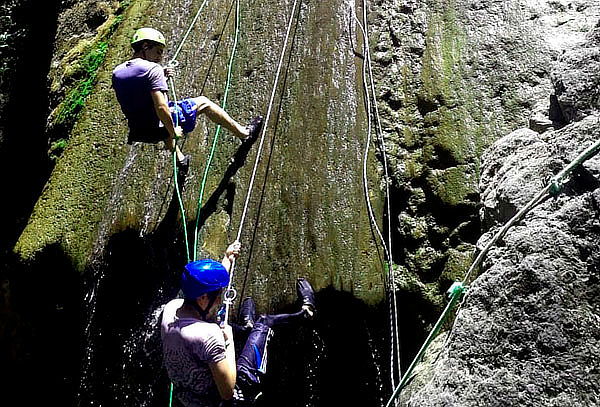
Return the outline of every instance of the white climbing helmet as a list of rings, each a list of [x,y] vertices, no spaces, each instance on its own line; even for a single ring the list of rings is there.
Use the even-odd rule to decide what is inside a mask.
[[[131,43],[132,45],[141,41],[147,40],[155,42],[160,44],[166,47],[166,41],[164,35],[156,29],[146,27],[138,29],[134,34]]]

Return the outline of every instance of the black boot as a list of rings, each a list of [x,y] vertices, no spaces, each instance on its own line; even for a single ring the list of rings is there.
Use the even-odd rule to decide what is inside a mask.
[[[256,309],[254,301],[251,297],[246,297],[243,301],[240,307],[240,323],[243,328],[247,329],[251,329],[254,325],[256,318]]]
[[[296,287],[298,296],[302,303],[302,308],[306,311],[307,317],[312,318],[316,312],[316,303],[313,289],[310,283],[304,278],[298,278],[296,283]]]
[[[257,117],[253,118],[247,128],[249,132],[247,139],[255,139],[261,131],[263,123],[263,117],[261,116],[255,116]]]

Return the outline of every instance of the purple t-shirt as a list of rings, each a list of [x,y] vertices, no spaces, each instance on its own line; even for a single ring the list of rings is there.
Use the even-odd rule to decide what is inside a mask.
[[[159,127],[160,123],[159,119],[155,112],[154,106],[151,95],[151,91],[158,90],[165,92],[169,91],[163,69],[159,64],[139,58],[135,58],[119,65],[113,70],[112,81],[112,85],[115,91],[119,103],[123,112],[128,120],[129,126],[131,130],[151,129]]]
[[[177,311],[183,304],[183,299],[176,299],[169,302],[164,308],[161,324],[161,335],[163,346],[163,362],[170,378],[174,385],[176,397],[187,407],[215,407],[219,405],[220,397],[209,367],[209,363],[217,363],[225,358],[225,341],[221,328],[215,323],[210,323],[191,318],[181,318],[177,316]]]

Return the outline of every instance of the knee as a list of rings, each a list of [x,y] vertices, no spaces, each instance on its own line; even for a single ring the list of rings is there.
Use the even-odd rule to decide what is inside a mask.
[[[207,97],[203,96],[199,96],[199,97],[194,98],[194,101],[199,105],[207,104],[208,103],[212,103]]]
[[[193,98],[193,99],[196,104],[196,110],[199,112],[203,111],[208,108],[211,109],[214,104],[214,103],[204,96],[200,96],[200,97]]]

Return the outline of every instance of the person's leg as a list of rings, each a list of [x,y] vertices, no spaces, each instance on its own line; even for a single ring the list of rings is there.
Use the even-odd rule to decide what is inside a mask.
[[[269,340],[273,334],[272,328],[278,326],[304,322],[311,319],[316,311],[316,307],[313,288],[305,278],[299,278],[296,283],[297,293],[302,305],[301,310],[295,313],[289,314],[262,315],[252,323],[255,313],[255,306],[251,298],[244,299],[240,311],[243,327],[253,326],[249,334],[245,344],[237,360],[237,379],[236,386],[237,390],[236,397],[246,401],[255,399],[260,393],[261,376],[266,373],[267,361],[267,347]]]
[[[251,297],[246,297],[242,302],[238,314],[239,324],[249,330],[253,327],[254,323],[256,320],[256,307],[254,302]]]
[[[279,326],[286,325],[303,322],[310,318],[306,310],[303,309],[295,313],[286,314],[261,315],[257,321],[262,323],[271,328]]]
[[[179,148],[176,144],[175,140],[168,141],[168,137],[169,135],[167,131],[164,127],[160,127],[155,130],[156,134],[154,137],[157,139],[153,142],[164,141],[164,148],[171,152],[175,151],[178,165],[186,162],[186,157]]]
[[[228,324],[232,327],[232,328],[235,340],[235,342],[240,344],[240,346],[244,344],[251,329],[245,326],[232,322]],[[242,338],[238,341],[238,338]]]
[[[184,163],[186,159],[186,157],[175,143],[175,141],[173,141],[173,144],[175,144],[175,151],[178,163]],[[167,145],[166,148],[172,152],[173,150],[172,145],[170,146]]]
[[[301,301],[302,305],[302,310],[306,311],[308,317],[313,317],[316,311],[316,304],[314,290],[310,283],[305,278],[301,277],[296,280],[296,288],[298,297]]]
[[[224,110],[218,105],[203,96],[192,98],[196,104],[196,108],[197,112],[205,114],[211,121],[224,127],[230,131],[240,139],[246,139],[249,135],[249,131],[247,127],[242,126],[236,121]]]
[[[292,314],[262,315],[258,318],[249,334],[244,346],[239,355],[237,364],[236,398],[245,401],[253,401],[260,395],[261,391],[260,386],[262,377],[266,372],[267,367],[268,343],[273,334],[272,327],[303,322],[310,318],[304,308],[300,311]]]
[[[261,377],[266,373],[267,359],[267,346],[273,332],[269,326],[263,323],[260,318],[254,325],[236,362],[237,368],[236,393],[235,397],[239,400],[252,401],[256,399],[260,393],[260,389]]]
[[[301,303],[301,310],[295,313],[287,314],[261,315],[258,320],[269,327],[274,327],[280,325],[303,322],[305,320],[313,318],[316,311],[316,305],[314,291],[310,283],[305,278],[299,277],[296,282],[296,287],[298,298]],[[256,313],[254,301],[249,297],[245,298],[240,307],[240,325],[247,328],[252,328],[253,324],[256,319]]]

